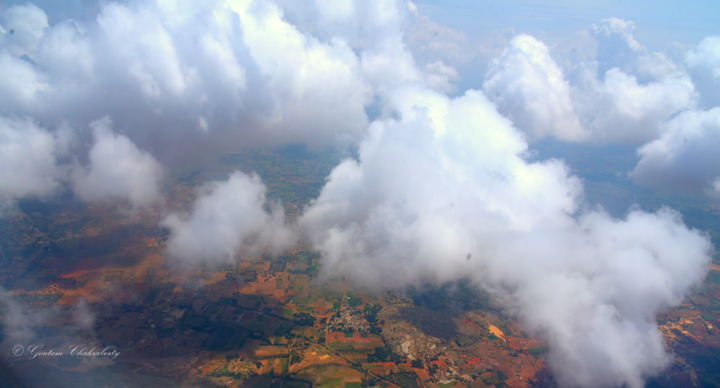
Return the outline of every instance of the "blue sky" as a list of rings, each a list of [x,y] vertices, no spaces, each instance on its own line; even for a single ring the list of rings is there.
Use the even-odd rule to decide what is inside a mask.
[[[517,33],[529,33],[550,40],[554,37],[563,38],[569,34],[588,29],[593,24],[604,18],[617,17],[635,22],[638,28],[636,36],[645,45],[654,50],[666,50],[671,43],[679,43],[683,45],[694,45],[706,36],[720,34],[720,1],[712,0],[660,0],[656,1],[644,0],[604,0],[600,1],[580,0],[500,0],[416,0],[419,9],[432,20],[465,33],[472,40],[494,31],[511,31]],[[110,1],[86,0],[35,0],[30,2],[39,6],[47,12],[51,23],[71,17],[94,16],[99,5]],[[0,0],[0,8],[29,2],[25,0]]]
[[[563,34],[588,28],[601,19],[609,17],[618,17],[635,22],[638,28],[637,35],[640,41],[654,49],[662,49],[673,41],[685,44],[695,44],[705,36],[720,33],[720,1],[709,0],[695,1],[664,0],[654,1],[632,1],[610,0],[601,1],[575,0],[555,0],[545,1],[531,0],[509,1],[477,0],[419,0],[415,2],[423,13],[427,14],[431,19],[462,31],[469,35],[485,33],[492,30],[512,28],[516,31],[542,35]]]

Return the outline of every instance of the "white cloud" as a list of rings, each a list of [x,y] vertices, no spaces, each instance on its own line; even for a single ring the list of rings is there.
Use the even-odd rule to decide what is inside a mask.
[[[48,85],[45,81],[42,76],[33,70],[33,66],[29,61],[15,57],[4,51],[0,51],[0,66],[3,76],[0,80],[0,100],[5,108],[2,113],[10,114],[22,109],[33,104],[41,93],[47,89]]]
[[[291,134],[295,131],[317,131],[320,136],[336,136],[339,127],[357,136],[366,124],[364,105],[369,102],[370,92],[359,73],[359,60],[346,43],[339,39],[334,39],[327,43],[323,43],[314,38],[305,36],[283,19],[279,8],[269,4],[261,6],[249,4],[233,6],[243,24],[244,41],[264,76],[269,79],[269,85],[275,97],[276,108],[267,124],[272,127],[282,123],[281,130]],[[291,139],[302,141],[303,137]],[[306,109],[309,104],[314,109]]]
[[[665,54],[658,52],[652,52],[635,39],[636,25],[631,21],[612,17],[605,19],[593,26],[593,32],[597,42],[597,48],[596,59],[598,63],[598,71],[602,74],[613,68],[618,68],[639,78],[642,83],[671,76],[676,76],[680,75],[680,70]]]
[[[159,185],[162,175],[162,167],[150,154],[137,148],[127,137],[112,132],[112,123],[107,117],[92,124],[94,143],[89,152],[89,164],[84,167],[78,167],[73,172],[73,182],[75,192],[86,201],[99,201],[122,200],[128,201],[135,208],[151,204],[159,199],[160,195]]]
[[[624,20],[619,18],[612,17],[601,20],[601,22],[592,26],[592,31],[598,42],[597,53],[596,57],[600,63],[599,70],[602,73],[614,67],[628,68],[634,62],[639,54],[646,50],[635,38],[634,35],[636,28],[635,24],[631,21]]]
[[[693,80],[702,97],[702,102],[707,106],[716,106],[720,105],[720,36],[709,36],[702,40],[695,49],[688,52],[686,58],[686,63]]]
[[[0,117],[0,208],[11,205],[16,199],[28,196],[42,197],[52,194],[59,186],[65,172],[58,164],[58,157],[63,151],[62,144],[56,136],[29,120]]]
[[[265,187],[256,175],[249,176],[240,172],[235,172],[225,182],[215,182],[204,187],[199,192],[191,213],[186,215],[171,214],[162,223],[172,231],[168,244],[168,252],[170,256],[185,263],[207,263],[216,264],[233,263],[238,253],[255,253],[261,250],[268,250],[276,253],[294,243],[294,233],[287,225],[282,207],[276,203],[267,203]]]
[[[551,56],[547,46],[533,37],[526,35],[516,36],[501,55],[491,63],[482,88],[497,105],[500,111],[510,117],[519,128],[527,132],[530,140],[536,140],[551,136],[566,141],[584,141],[604,143],[642,144],[660,137],[662,125],[678,113],[694,107],[697,99],[693,83],[688,75],[663,54],[649,51],[634,38],[634,23],[611,17],[592,27],[598,49],[596,57],[572,65],[567,78]]]
[[[142,7],[135,9],[116,3],[108,3],[98,16],[97,21],[102,46],[109,62],[117,63],[116,68],[107,70],[116,71],[118,76],[128,77],[127,84],[138,86],[140,97],[152,99],[160,97],[171,99],[183,94],[187,90],[189,73],[182,65],[173,39],[164,22],[167,16],[162,13],[162,9],[156,10],[151,7]]]
[[[455,86],[452,84],[460,78],[455,68],[446,64],[439,60],[434,62],[430,63],[425,66],[426,82],[429,87],[440,92],[449,93],[455,90]]]
[[[35,6],[9,7],[2,14],[3,37],[0,41],[0,73],[5,75],[0,81],[0,114],[26,116],[55,125],[66,121],[74,128],[84,128],[97,117],[110,116],[128,138],[142,147],[159,150],[158,158],[170,164],[229,150],[241,145],[274,145],[300,142],[312,145],[350,144],[360,139],[366,126],[365,106],[372,101],[372,92],[360,70],[360,58],[342,38],[322,40],[305,33],[284,19],[280,8],[268,2],[214,0],[200,5],[161,1],[102,4],[95,20],[65,21],[49,26],[44,12]],[[15,39],[21,32],[28,37],[18,50]],[[197,124],[202,118],[208,131],[199,131]],[[14,35],[7,32],[16,26]]]
[[[91,332],[95,320],[94,314],[86,301],[82,300],[67,310],[63,310],[56,305],[48,306],[35,306],[25,303],[12,293],[0,287],[0,309],[3,313],[0,323],[3,334],[2,346],[12,347],[16,345],[24,346],[25,353],[15,356],[27,356],[27,346],[41,342],[47,338],[40,338],[40,329],[51,324],[51,322],[60,320],[64,323],[61,330],[64,334],[78,338],[84,337]],[[84,338],[89,341],[93,338]],[[41,343],[37,345],[45,345]]]
[[[485,48],[478,45],[473,45],[465,34],[448,26],[436,22],[421,14],[417,14],[412,17],[412,21],[408,27],[406,33],[408,44],[413,54],[419,61],[431,63],[440,60],[446,63],[453,64],[461,64],[469,62]]]
[[[516,36],[502,54],[491,63],[483,85],[484,90],[502,113],[508,115],[519,128],[527,133],[531,141],[552,137],[566,141],[586,141],[604,143],[641,144],[655,139],[660,135],[662,124],[681,111],[694,107],[696,100],[694,85],[688,76],[661,54],[649,52],[633,36],[634,24],[618,19],[608,19],[594,27],[599,47],[597,60],[575,64],[569,81],[550,55],[547,46],[533,37],[526,35]]]
[[[692,108],[696,102],[695,88],[689,76],[678,66],[662,53],[650,51],[637,40],[634,35],[636,27],[633,22],[615,18],[607,18],[592,27],[598,47],[595,61],[582,64],[572,89],[572,96],[576,110],[584,127],[592,134],[592,140],[598,142],[613,143],[641,144],[655,139],[660,135],[662,125],[676,114],[684,110]]]
[[[720,122],[720,107],[705,111],[688,111],[671,120],[667,125],[661,137],[639,148],[638,152],[640,159],[631,175],[638,183],[660,188],[668,189],[678,192],[701,194],[717,195],[718,181],[720,177]]]
[[[575,113],[570,97],[570,88],[561,70],[551,57],[548,49],[543,43],[528,35],[518,35],[510,43],[507,49],[490,66],[483,88],[485,92],[498,106],[499,111],[509,116],[517,127],[527,132],[529,137],[536,140],[550,135],[562,140],[573,141],[583,140],[589,136],[582,127]]]
[[[36,334],[35,331],[41,324],[47,321],[49,311],[41,310],[32,310],[24,306],[10,293],[3,288],[0,288],[0,306],[2,306],[3,314],[2,318],[3,340],[5,346],[14,345],[12,341],[26,341],[34,339]]]
[[[560,382],[570,386],[642,386],[645,377],[660,372],[669,360],[654,318],[659,309],[679,303],[692,286],[702,280],[712,247],[706,237],[685,227],[677,214],[666,209],[657,213],[631,212],[626,219],[614,219],[602,211],[580,209],[582,187],[562,163],[554,160],[530,163],[523,158],[527,146],[522,137],[480,92],[471,91],[454,100],[426,91],[410,90],[402,94],[405,105],[398,120],[373,122],[369,137],[361,144],[358,160],[348,159],[334,169],[320,196],[304,214],[300,224],[323,255],[325,274],[340,274],[364,284],[400,287],[425,281],[444,282],[467,277],[490,291],[507,309],[551,343],[550,362]]]
[[[1,27],[0,32],[0,45],[6,48],[15,56],[21,56],[29,54],[34,50],[42,37],[44,32],[48,27],[48,20],[44,11],[33,4],[27,4],[10,7],[1,15],[0,20]]]
[[[610,143],[642,144],[657,138],[660,134],[662,125],[676,114],[694,105],[694,86],[687,76],[674,77],[643,84],[634,76],[628,74],[617,68],[612,68],[605,73],[602,80],[598,80],[588,71],[583,82],[574,89],[572,94],[576,110],[584,126],[592,135],[592,141]]]

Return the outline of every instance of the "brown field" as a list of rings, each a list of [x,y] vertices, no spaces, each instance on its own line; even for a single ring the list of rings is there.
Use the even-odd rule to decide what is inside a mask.
[[[265,346],[261,346],[256,349],[254,354],[256,358],[261,359],[276,358],[283,357],[287,357],[289,352],[287,346],[267,345]]]
[[[339,365],[319,365],[315,366],[309,367],[296,374],[304,379],[312,381],[314,386],[318,386],[326,388],[344,388],[346,383],[360,383],[362,380],[362,373],[352,368]]]
[[[381,337],[371,334],[364,338],[360,333],[355,333],[350,337],[346,337],[344,332],[329,332],[327,335],[327,340],[328,344],[335,343],[342,343],[352,345],[356,349],[360,350],[361,349],[373,350],[377,347],[382,347],[384,343]]]

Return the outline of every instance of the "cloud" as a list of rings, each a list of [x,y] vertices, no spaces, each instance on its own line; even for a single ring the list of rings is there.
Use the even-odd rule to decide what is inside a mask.
[[[294,233],[286,223],[283,208],[279,204],[267,202],[265,187],[256,175],[247,175],[241,172],[235,172],[225,181],[208,184],[200,190],[190,214],[171,214],[162,223],[171,230],[171,234],[168,243],[168,254],[183,263],[198,263],[225,264],[234,262],[238,253],[256,253],[260,251],[278,252],[290,246],[294,241]]]
[[[2,308],[3,341],[6,346],[15,345],[11,342],[24,341],[34,339],[36,335],[36,328],[44,323],[47,319],[49,311],[43,310],[33,310],[26,307],[16,300],[14,296],[4,289],[0,287],[0,305]]]
[[[83,167],[77,167],[73,172],[73,185],[75,193],[87,201],[99,201],[122,200],[127,201],[135,208],[152,204],[160,198],[160,181],[162,177],[162,167],[150,154],[137,148],[127,137],[112,132],[112,123],[108,117],[92,123],[94,143],[89,152],[88,165]]]
[[[720,105],[720,36],[709,36],[702,40],[695,49],[691,50],[687,53],[685,61],[696,87],[701,95],[703,104],[707,107]]]
[[[399,0],[386,0],[373,2],[355,1],[340,3],[318,0],[308,5],[285,1],[279,1],[289,19],[298,23],[298,28],[322,39],[333,41],[337,40],[344,41],[357,53],[360,73],[376,98],[385,105],[393,92],[399,85],[412,84],[426,85],[431,82],[433,87],[442,88],[449,87],[455,70],[442,58],[433,57],[418,64],[416,54],[412,49],[419,49],[408,33],[409,26],[427,21],[416,13],[414,5],[410,2]]]
[[[323,31],[288,22],[284,8],[273,2],[212,0],[201,5],[169,1],[104,3],[97,6],[97,14],[50,24],[44,11],[36,6],[10,6],[0,11],[0,86],[0,115],[41,123],[45,134],[32,137],[37,143],[44,138],[47,150],[53,147],[51,139],[59,136],[56,127],[75,128],[73,156],[90,164],[75,170],[71,181],[79,197],[90,201],[113,198],[129,200],[135,207],[147,204],[157,198],[158,162],[168,169],[201,165],[240,147],[267,146],[302,143],[312,146],[353,146],[362,138],[367,126],[366,107],[376,102],[375,94],[388,80],[386,70],[396,69],[394,76],[424,83],[425,75],[416,70],[412,57],[403,47],[401,21],[409,11],[406,4],[397,0],[378,5],[355,2],[321,15]],[[46,173],[55,179],[41,190],[4,187],[4,203],[24,196],[49,193],[68,178]],[[440,88],[448,88],[456,75],[451,67],[435,64],[426,79]],[[100,116],[112,119],[114,131],[123,135],[86,131]],[[124,153],[129,164],[142,164],[134,172],[112,170],[116,151]],[[338,22],[350,11],[353,21],[360,15],[374,27],[372,31],[355,21],[352,28]],[[45,152],[48,170],[52,165],[53,152]],[[113,174],[117,175],[110,185],[99,184]],[[350,41],[365,43],[353,48]]]
[[[717,199],[720,199],[720,179],[715,179],[712,183],[711,189],[709,191],[710,196],[711,196]]]
[[[578,114],[584,127],[593,134],[593,141],[607,143],[642,144],[655,139],[660,135],[662,125],[674,115],[687,109],[693,108],[696,102],[695,88],[689,76],[678,66],[662,53],[650,51],[637,40],[634,35],[636,27],[633,22],[615,18],[607,18],[592,27],[598,47],[595,61],[583,64],[578,72],[573,89],[572,97]]]
[[[27,54],[35,49],[38,43],[43,36],[44,30],[48,28],[48,19],[44,12],[39,8],[32,4],[9,7],[2,15],[0,22],[2,26],[0,30],[0,45],[4,46],[14,55],[19,57]]]
[[[413,15],[412,22],[407,29],[407,41],[415,57],[424,62],[430,63],[440,60],[447,63],[458,64],[466,63],[472,60],[474,56],[479,55],[484,48],[471,44],[468,38],[464,33],[430,19],[426,16],[415,12]]]
[[[639,183],[658,188],[667,189],[671,191],[716,196],[720,193],[717,189],[720,176],[720,156],[717,151],[720,147],[720,107],[705,111],[688,111],[671,120],[667,125],[661,137],[639,148],[638,152],[640,159],[631,174],[632,178]]]
[[[589,136],[582,127],[575,113],[570,97],[570,89],[562,71],[551,57],[548,49],[543,43],[528,35],[517,35],[509,44],[501,56],[492,62],[483,86],[485,93],[497,104],[500,111],[512,119],[516,126],[526,132],[533,141],[550,135],[562,140],[573,141],[583,140]]]
[[[598,72],[602,74],[613,68],[617,68],[627,73],[633,74],[643,82],[647,82],[673,75],[677,76],[681,71],[667,56],[659,52],[651,52],[635,38],[636,25],[631,21],[610,17],[602,20],[591,27],[597,43],[596,59],[598,66]]]
[[[611,17],[592,27],[598,52],[594,58],[580,61],[569,68],[567,77],[551,56],[547,45],[528,35],[517,35],[501,55],[491,63],[482,88],[503,113],[510,117],[519,128],[527,133],[531,141],[552,137],[566,141],[580,141],[600,143],[642,144],[660,137],[662,125],[675,115],[696,105],[697,97],[691,77],[663,54],[649,51],[634,38],[635,25],[631,22]]]
[[[78,146],[76,132],[64,125],[53,131],[41,127],[29,119],[0,117],[0,208],[7,210],[19,199],[27,197],[46,198],[62,190],[69,184],[78,196],[87,201],[127,201],[135,208],[148,205],[160,198],[159,187],[163,167],[149,154],[137,148],[127,137],[113,133],[110,121],[107,117],[92,124],[94,143],[89,146],[86,165],[72,164],[70,156],[74,153],[84,156],[85,147]]]
[[[605,73],[603,79],[596,79],[589,70],[584,74],[584,78],[573,91],[572,95],[576,110],[584,127],[592,134],[592,141],[604,143],[641,144],[656,139],[661,133],[662,125],[678,113],[690,108],[694,105],[694,86],[686,76],[668,78],[648,83],[640,83],[635,76],[628,74],[617,68],[612,68]]]
[[[614,67],[627,68],[632,66],[637,57],[645,51],[645,47],[636,40],[634,35],[636,28],[635,24],[631,21],[625,20],[618,18],[612,17],[601,20],[601,22],[592,26],[592,30],[597,42],[597,52],[596,57],[599,63],[598,69],[602,74]]]
[[[491,62],[482,88],[496,104],[501,112],[511,118],[518,127],[527,133],[531,141],[552,137],[566,141],[582,141],[600,143],[643,144],[659,137],[664,123],[679,113],[696,107],[697,95],[690,76],[664,54],[650,51],[634,38],[635,26],[632,22],[616,18],[608,18],[593,26],[593,35],[598,48],[594,58],[582,58],[579,62],[571,64],[565,73],[552,58],[546,45],[535,38],[527,35],[517,35],[501,55]]]
[[[556,160],[526,162],[527,146],[520,132],[498,113],[482,93],[472,90],[453,100],[430,91],[409,90],[402,94],[404,105],[397,120],[375,121],[360,148],[358,159],[347,159],[334,169],[318,199],[307,209],[300,222],[306,234],[322,253],[325,275],[343,275],[358,283],[396,288],[424,282],[445,282],[469,277],[476,285],[488,289],[503,306],[551,344],[549,360],[560,383],[571,386],[642,386],[644,378],[661,371],[669,360],[654,318],[659,309],[680,303],[685,294],[704,277],[712,246],[704,235],[685,227],[677,213],[666,209],[653,214],[634,210],[623,219],[614,219],[602,210],[583,209],[581,181],[570,175],[563,163]]]
[[[281,9],[273,3],[216,0],[198,5],[159,1],[103,4],[94,19],[68,20],[48,26],[46,13],[34,6],[13,6],[3,10],[0,46],[0,72],[5,75],[0,82],[0,114],[31,117],[52,127],[64,121],[73,128],[85,128],[99,117],[109,116],[120,131],[141,148],[157,150],[156,158],[169,165],[197,160],[231,150],[238,146],[303,143],[315,146],[351,144],[360,139],[367,123],[364,107],[372,101],[372,92],[362,74],[359,58],[343,39],[321,40],[303,32],[285,20]]]
[[[72,307],[72,314],[73,320],[79,329],[92,332],[94,328],[96,317],[94,313],[88,305],[87,301],[84,299],[80,299],[78,303]]]
[[[95,335],[93,328],[95,317],[92,307],[88,305],[86,301],[81,299],[78,303],[68,308],[64,308],[57,305],[45,306],[35,306],[24,302],[16,295],[0,287],[0,310],[2,317],[0,321],[2,336],[2,346],[12,350],[14,345],[24,346],[26,351],[28,345],[46,345],[42,343],[47,339],[48,333],[45,329],[57,321],[63,321],[64,325],[59,330],[53,330],[51,336],[71,336],[75,338],[83,338],[89,340],[94,340]]]
[[[56,135],[40,127],[31,120],[10,118],[0,116],[0,208],[9,206],[17,199],[30,196],[37,197],[42,197],[50,195],[59,187],[66,172],[59,166],[58,158],[63,152],[63,145],[61,139]]]
[[[430,63],[425,66],[426,80],[427,85],[433,89],[439,91],[446,93],[452,92],[455,88],[452,83],[460,78],[455,68],[448,65],[441,61],[436,61],[431,63]]]

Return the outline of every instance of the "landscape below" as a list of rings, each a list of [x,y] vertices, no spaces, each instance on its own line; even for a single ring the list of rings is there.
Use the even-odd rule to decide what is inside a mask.
[[[238,258],[235,264],[218,267],[180,268],[164,255],[168,232],[159,226],[162,215],[158,209],[122,213],[110,205],[89,206],[66,197],[48,201],[24,200],[16,213],[0,222],[0,283],[25,317],[43,317],[32,321],[30,342],[56,349],[79,343],[117,348],[118,358],[81,359],[69,357],[19,357],[12,355],[13,339],[5,324],[0,362],[0,380],[14,386],[103,386],[111,380],[115,386],[176,386],[370,387],[501,387],[554,386],[553,379],[545,361],[547,345],[523,330],[523,326],[484,294],[462,281],[443,285],[426,285],[404,290],[374,290],[353,288],[345,278],[321,278],[321,256],[302,244],[277,256],[261,254]],[[206,182],[226,177],[236,169],[258,173],[268,187],[268,196],[283,202],[290,217],[297,217],[303,206],[316,197],[330,170],[342,156],[293,148],[276,151],[244,151],[226,156],[205,171],[184,171],[168,180],[166,209],[188,209],[195,197],[195,188]],[[713,263],[706,281],[680,307],[661,313],[658,324],[674,360],[665,372],[649,381],[652,387],[720,386],[720,266]],[[86,307],[90,325],[78,325],[78,303]],[[704,206],[699,213],[717,220],[718,209]],[[610,192],[600,178],[589,184]],[[614,183],[613,192],[622,192],[622,185]]]

